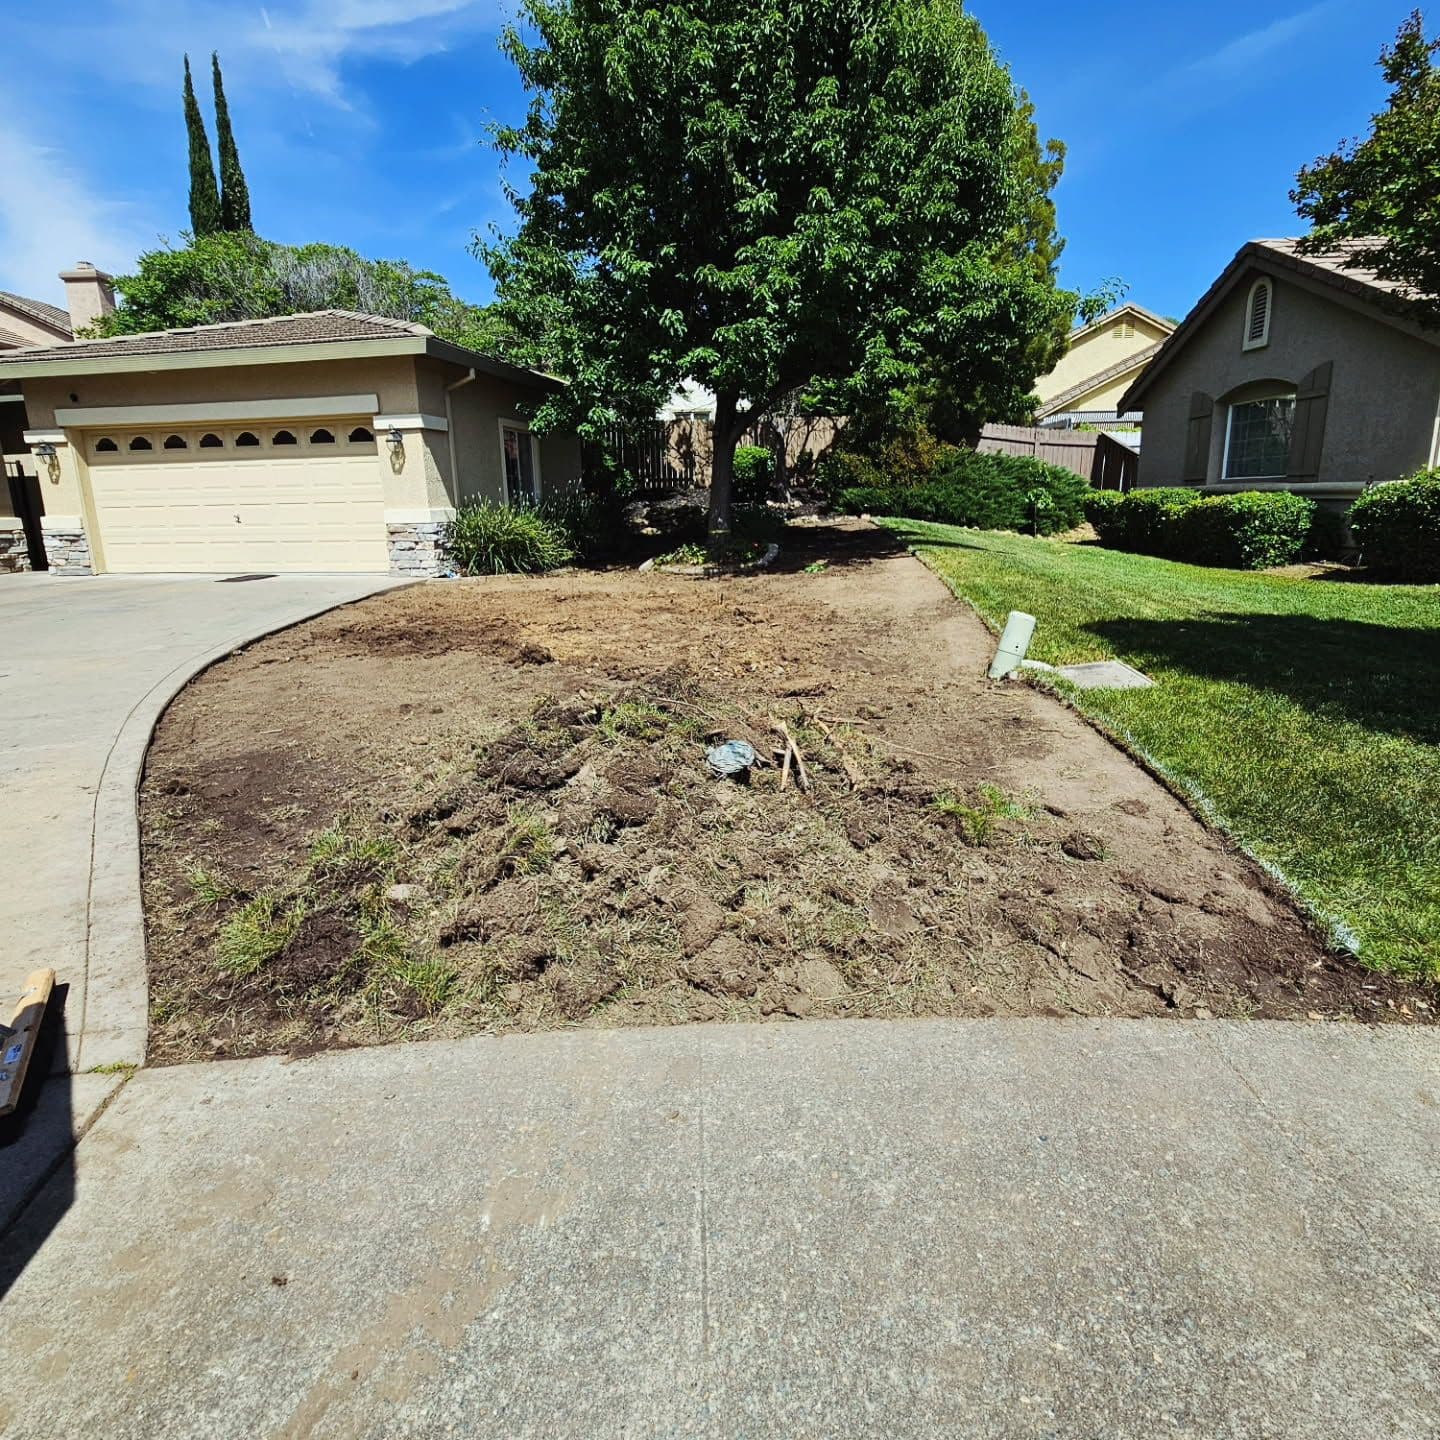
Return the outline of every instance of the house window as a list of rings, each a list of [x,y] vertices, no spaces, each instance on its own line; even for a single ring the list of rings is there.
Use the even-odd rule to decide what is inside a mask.
[[[1229,406],[1223,479],[1230,480],[1282,479],[1287,475],[1295,409],[1295,394],[1289,393],[1235,403]]]
[[[315,445],[326,445],[335,443],[335,438],[333,433],[327,429],[321,428],[313,432],[310,436],[310,444]]]
[[[247,448],[260,446],[261,443],[257,435],[251,432],[243,432],[236,437],[234,442],[237,448],[243,447]]]
[[[1252,285],[1248,298],[1243,346],[1245,350],[1260,348],[1268,344],[1273,295],[1271,282],[1267,279],[1260,279]]]
[[[297,439],[294,433],[287,430],[281,430],[274,435],[272,439],[272,445],[277,446],[292,446],[298,443]]]
[[[153,444],[147,437],[138,435],[131,438],[128,445],[129,451],[151,451],[153,448]]]
[[[188,443],[180,434],[171,434],[164,440],[162,448],[166,450],[183,450],[188,448]]]
[[[223,448],[223,442],[220,436],[212,432],[204,434],[198,442],[198,448]]]
[[[354,428],[348,436],[349,443],[360,443],[373,442],[374,438],[373,432],[364,426]]]
[[[533,437],[527,428],[517,422],[501,421],[502,458],[507,502],[512,505],[534,505],[538,499],[537,469]]]
[[[96,444],[95,449],[97,453],[118,453],[119,448],[115,440],[109,437],[103,437]]]

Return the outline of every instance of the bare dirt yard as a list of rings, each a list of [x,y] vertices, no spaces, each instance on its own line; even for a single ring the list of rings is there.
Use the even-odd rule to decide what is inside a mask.
[[[783,563],[769,574],[707,582],[618,571],[436,583],[384,594],[263,641],[211,669],[177,697],[158,730],[140,796],[155,1059],[173,1061],[493,1030],[819,1016],[987,1015],[1231,1016],[1406,1020],[1413,992],[1334,953],[1267,876],[1071,710],[1027,685],[983,678],[994,643],[976,617],[886,535],[858,523],[788,530]],[[711,776],[704,757],[715,739],[745,738],[771,763],[784,746],[776,722],[791,733],[805,766],[764,763],[745,783]]]

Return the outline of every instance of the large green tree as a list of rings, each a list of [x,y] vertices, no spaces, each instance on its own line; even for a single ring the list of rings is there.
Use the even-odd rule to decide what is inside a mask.
[[[456,297],[438,273],[415,269],[404,261],[369,260],[349,248],[318,243],[288,247],[245,232],[222,232],[142,254],[133,273],[114,280],[120,299],[117,309],[99,322],[96,333],[113,335],[271,317],[330,308],[349,309],[425,324],[445,339],[522,363],[534,363],[545,358],[509,331],[494,307],[475,306]]]
[[[198,237],[212,235],[224,229],[219,191],[217,187],[212,154],[202,115],[195,93],[187,54],[184,61],[183,105],[188,139],[189,177],[189,210],[192,232]]]
[[[571,384],[537,419],[598,425],[624,405],[642,409],[688,375],[717,394],[710,533],[718,544],[731,532],[732,457],[748,409],[765,412],[782,396],[807,388],[851,409],[903,391],[938,369],[965,396],[1029,393],[1047,337],[1066,324],[1078,300],[1055,285],[1053,224],[1044,223],[1055,154],[1036,162],[1033,120],[978,23],[953,0],[697,0],[654,9],[615,0],[524,0],[525,28],[510,27],[504,42],[533,98],[525,124],[498,131],[500,149],[529,168],[529,189],[513,195],[522,221],[513,239],[477,246],[494,272],[505,309],[522,332],[544,329]]]
[[[218,53],[212,52],[212,73],[216,121],[220,187],[220,200],[222,229],[234,232],[247,232],[252,230],[251,208],[248,187],[239,158],[224,90]]]
[[[1290,199],[1312,227],[1301,248],[1312,253],[1328,250],[1341,241],[1352,242],[1349,263],[1411,288],[1415,310],[1430,325],[1440,325],[1440,72],[1434,64],[1440,40],[1426,40],[1421,12],[1415,11],[1400,28],[1394,45],[1382,49],[1379,64],[1390,92],[1387,108],[1374,116],[1365,139],[1345,143],[1300,171]]]

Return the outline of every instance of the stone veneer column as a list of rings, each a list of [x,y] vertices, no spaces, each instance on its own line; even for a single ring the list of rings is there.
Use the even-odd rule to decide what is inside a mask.
[[[0,573],[14,573],[30,570],[29,550],[23,526],[17,518],[12,524],[6,519],[0,519]]]
[[[372,417],[385,487],[385,512],[391,573],[418,578],[443,576],[454,572],[443,543],[445,531],[454,514],[454,496],[449,474],[448,419],[437,414],[380,414]]]

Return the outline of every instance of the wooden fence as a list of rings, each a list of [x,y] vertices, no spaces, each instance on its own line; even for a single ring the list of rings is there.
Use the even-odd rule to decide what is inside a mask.
[[[1138,473],[1139,454],[1105,433],[987,424],[977,447],[980,452],[1031,456],[1044,462],[1068,468],[1090,481],[1097,488],[1127,491],[1134,486]]]

